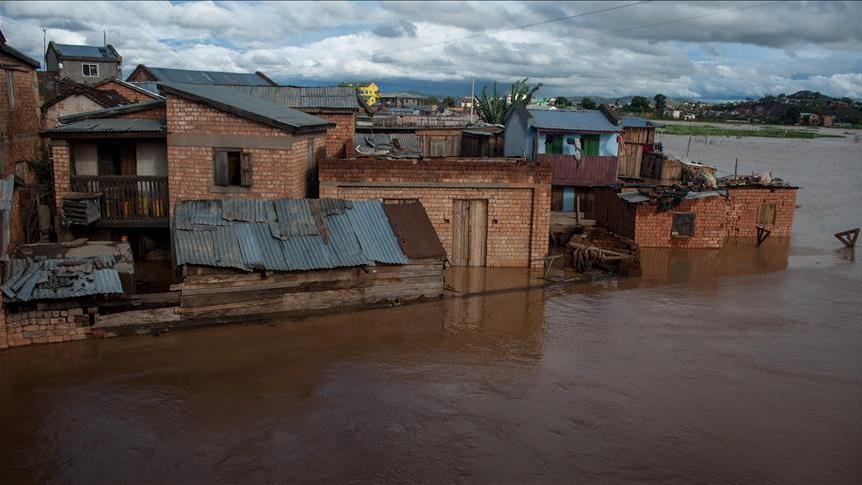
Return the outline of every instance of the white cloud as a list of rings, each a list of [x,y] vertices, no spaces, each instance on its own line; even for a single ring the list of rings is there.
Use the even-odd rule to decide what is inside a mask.
[[[792,2],[742,10],[754,2],[652,2],[593,14],[630,2],[195,2],[175,4],[167,2],[8,2],[0,4],[0,24],[10,44],[37,58],[43,58],[41,26],[48,28],[48,39],[63,43],[101,44],[103,29],[124,57],[127,72],[140,63],[157,66],[222,70],[261,70],[278,80],[337,80],[349,78],[384,80],[394,78],[436,81],[475,79],[509,80],[526,77],[545,83],[542,94],[570,93],[621,96],[629,94],[714,97],[750,96],[812,88],[831,95],[859,97],[862,66],[859,46],[862,41],[862,4],[853,2]],[[576,14],[581,17],[547,22]],[[665,23],[683,17],[691,20]]]

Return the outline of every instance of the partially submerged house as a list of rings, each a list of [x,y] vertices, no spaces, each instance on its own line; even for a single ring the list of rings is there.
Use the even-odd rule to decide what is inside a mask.
[[[180,292],[180,318],[224,318],[384,303],[393,304],[416,299],[440,297],[443,292],[443,261],[445,253],[421,203],[389,204],[376,200],[354,202],[335,199],[226,200],[191,200],[179,203],[174,214],[175,259],[182,281],[173,288]]]
[[[334,123],[299,111],[275,105],[225,86],[163,83],[162,88],[164,99],[133,104],[61,118],[64,124],[42,132],[52,140],[58,221],[79,221],[74,225],[57,229],[68,238],[102,229],[108,231],[105,237],[115,239],[122,235],[148,237],[156,233],[168,240],[169,214],[178,201],[218,197],[238,199],[304,197],[316,186],[316,162],[323,157],[326,132]],[[98,204],[98,220],[90,222],[87,209]],[[88,197],[93,202],[81,202]]]
[[[397,158],[382,156],[342,160],[326,160],[320,164],[320,196],[356,200],[380,199],[389,204],[421,202],[453,266],[469,266],[542,268],[547,254],[550,211],[551,166],[546,162],[527,161],[519,158]]]
[[[716,190],[682,186],[649,187],[622,189],[609,187],[597,189],[595,204],[596,224],[632,241],[642,248],[722,248],[729,238],[756,238],[759,230],[769,231],[770,237],[786,238],[791,236],[797,188],[772,179],[767,181],[747,177],[740,179],[723,179]]]
[[[590,217],[592,208],[592,187],[611,185],[617,182],[619,141],[618,136],[623,129],[609,117],[610,110],[565,111],[561,110],[529,109],[517,104],[506,123],[504,147],[504,156],[519,156],[532,160],[549,162],[553,170],[553,187],[552,210],[571,212],[576,210]]]
[[[45,56],[46,60],[46,71],[61,79],[70,79],[76,82],[92,85],[111,79],[122,77],[122,58],[112,45],[98,46],[61,44],[52,41],[48,44]]]

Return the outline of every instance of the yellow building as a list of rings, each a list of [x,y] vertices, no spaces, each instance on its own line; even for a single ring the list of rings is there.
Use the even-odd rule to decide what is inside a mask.
[[[374,82],[363,83],[357,82],[345,82],[340,84],[344,86],[356,88],[359,95],[368,106],[372,106],[378,103],[380,97],[379,88]]]

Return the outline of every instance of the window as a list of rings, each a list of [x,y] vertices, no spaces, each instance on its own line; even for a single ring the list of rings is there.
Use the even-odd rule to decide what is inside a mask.
[[[240,149],[214,149],[214,183],[218,186],[232,186],[251,187],[251,174],[252,170],[251,161],[251,153],[244,152]]]
[[[583,155],[588,156],[598,156],[600,152],[600,135],[581,135],[582,149]]]
[[[672,230],[671,235],[677,237],[686,237],[694,235],[695,227],[695,213],[674,213],[673,216]]]
[[[759,206],[757,216],[757,225],[766,226],[770,226],[775,224],[777,204],[773,203],[764,203]]]
[[[545,140],[545,154],[563,154],[563,137],[560,135],[553,135],[547,134]]]
[[[98,77],[99,73],[98,64],[82,64],[82,73],[84,77]]]

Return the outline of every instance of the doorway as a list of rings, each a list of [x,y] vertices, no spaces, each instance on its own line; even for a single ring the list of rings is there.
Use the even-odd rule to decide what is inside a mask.
[[[471,266],[482,267],[486,265],[487,227],[487,200],[453,200],[453,252],[451,262],[453,266]]]

